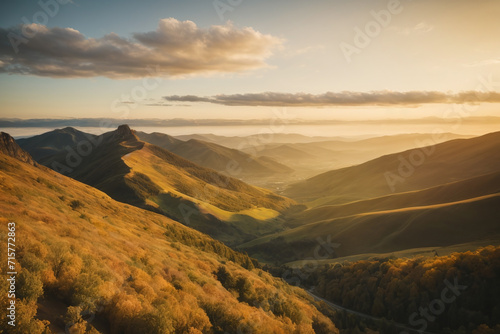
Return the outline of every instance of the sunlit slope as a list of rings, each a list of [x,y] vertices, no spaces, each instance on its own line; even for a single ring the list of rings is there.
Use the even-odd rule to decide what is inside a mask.
[[[184,223],[198,229],[230,244],[236,244],[260,235],[271,233],[281,229],[281,221],[277,219],[279,212],[293,203],[266,190],[252,187],[237,180],[228,178],[212,171],[201,168],[153,145],[146,144],[144,148],[133,152],[123,157],[123,161],[130,169],[130,173],[125,176],[126,182],[136,188],[137,180],[147,178],[147,183],[156,188],[157,192],[150,192],[143,197],[149,206],[154,207]],[[141,182],[140,188],[144,188],[145,182]],[[182,164],[176,158],[181,159]]]
[[[324,203],[339,204],[361,199],[383,196],[388,194],[423,189],[447,183],[470,178],[498,171],[500,170],[500,131],[483,136],[467,139],[458,139],[435,145],[406,151],[381,157],[356,166],[330,171],[291,186],[283,193],[287,196],[302,201],[310,201],[319,200],[313,205],[320,205]]]
[[[161,215],[115,201],[103,192],[57,173],[42,166],[36,167],[0,153],[0,220],[3,226],[12,221],[16,222],[17,280],[16,291],[17,325],[14,330],[6,324],[7,317],[2,318],[0,329],[12,333],[42,333],[47,325],[54,332],[82,332],[86,329],[92,333],[234,333],[248,331],[254,333],[315,333],[337,333],[331,322],[318,312],[301,290],[286,285],[281,281],[258,269],[252,269],[253,263],[247,256],[233,251],[219,242]],[[1,294],[7,294],[6,275],[2,273]],[[7,229],[0,231],[2,243],[7,244]],[[2,262],[7,263],[6,252],[0,252]],[[1,308],[6,308],[7,298],[1,298]]]
[[[496,172],[490,174],[484,175],[469,179],[454,182],[426,189],[384,196],[365,200],[361,200],[339,205],[326,205],[315,207],[287,217],[287,226],[294,227],[311,223],[323,220],[349,216],[357,214],[421,206],[425,206],[459,201],[491,194],[500,193],[500,172]]]
[[[104,191],[114,199],[164,214],[197,229],[229,244],[237,244],[253,239],[258,236],[280,230],[282,223],[278,218],[279,212],[293,205],[293,201],[263,189],[254,187],[234,178],[222,175],[211,169],[205,168],[157,146],[141,141],[128,126],[124,125],[113,131],[102,135],[100,145],[94,148],[93,152],[69,173],[70,176]],[[54,161],[65,162],[66,155],[62,154],[41,161],[51,167]]]
[[[254,240],[240,247],[262,260],[288,262],[314,256],[314,250],[321,244],[318,239],[324,240],[328,238],[333,243],[339,245],[329,257],[371,253],[382,253],[393,252],[413,248],[445,246],[500,237],[500,193],[449,203],[358,214],[341,218],[329,219],[297,227],[284,232]]]

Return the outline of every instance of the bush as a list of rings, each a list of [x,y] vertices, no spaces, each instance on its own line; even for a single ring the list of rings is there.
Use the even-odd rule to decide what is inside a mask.
[[[38,274],[33,274],[28,270],[24,269],[19,275],[18,279],[19,285],[17,292],[18,292],[19,297],[24,299],[27,301],[36,301],[43,293],[43,284]]]
[[[83,207],[83,204],[78,200],[72,200],[70,203],[70,207],[74,210],[76,210],[78,208]]]

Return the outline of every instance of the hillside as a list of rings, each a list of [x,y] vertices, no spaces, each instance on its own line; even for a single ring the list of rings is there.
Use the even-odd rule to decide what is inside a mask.
[[[456,181],[463,180],[490,173],[500,170],[500,131],[469,139],[458,139],[435,145],[383,156],[359,165],[326,172],[291,186],[283,194],[303,202],[322,199],[312,205],[319,205],[323,203],[341,204],[357,200],[422,189]]]
[[[135,134],[142,140],[165,149],[197,164],[204,167],[210,168],[227,175],[238,178],[249,177],[262,177],[293,172],[292,169],[270,158],[261,158],[252,156],[241,151],[198,139],[191,139],[183,141],[167,135],[158,133],[148,134],[141,132]]]
[[[104,191],[114,199],[161,213],[180,221],[231,245],[242,243],[264,234],[275,232],[281,229],[282,222],[279,218],[280,212],[292,206],[294,202],[264,189],[254,187],[236,179],[222,175],[211,169],[201,167],[173,153],[154,145],[141,141],[128,126],[124,125],[115,130],[104,134],[98,138],[100,143],[88,156],[82,157],[79,164],[67,170],[69,176]],[[40,160],[44,165],[52,167],[57,171],[61,171],[60,165],[66,166],[68,155],[64,153]]]
[[[357,214],[398,209],[447,203],[454,202],[497,193],[500,193],[500,172],[494,172],[494,173],[483,175],[469,179],[458,181],[421,190],[395,194],[337,205],[330,205],[327,203],[321,206],[315,207],[286,217],[288,227],[294,227],[328,219],[350,216]]]
[[[498,208],[500,204],[500,193],[493,194],[454,202],[424,206],[419,206],[383,211],[362,213],[338,218],[327,219],[304,225],[279,233],[254,240],[239,247],[260,260],[285,263],[313,257],[319,246],[327,240],[338,247],[327,254],[322,252],[322,258],[330,258],[369,253],[390,253],[413,248],[447,246],[476,241],[493,239],[500,240],[500,212]],[[324,240],[321,244],[318,240]]]
[[[253,269],[253,262],[245,255],[233,251],[219,242],[161,215],[115,201],[103,192],[57,173],[43,166],[37,167],[5,154],[0,150],[0,220],[5,227],[8,222],[15,222],[16,278],[16,328],[7,325],[8,318],[2,317],[0,330],[10,333],[27,333],[34,334],[67,332],[76,333],[226,333],[248,332],[257,333],[338,333],[333,324],[315,308],[303,290],[289,286],[259,269]],[[7,295],[7,275],[2,271],[1,293]],[[7,228],[0,232],[2,242],[7,245]],[[7,263],[7,252],[0,252],[2,263]],[[8,298],[1,298],[1,307],[7,309]]]

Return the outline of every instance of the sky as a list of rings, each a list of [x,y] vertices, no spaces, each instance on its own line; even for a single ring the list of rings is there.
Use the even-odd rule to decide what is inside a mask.
[[[471,116],[500,116],[500,2],[495,0],[387,0],[311,0],[152,0],[138,1],[56,0],[26,1],[5,0],[0,3],[0,118],[72,118],[91,117],[172,119],[177,118],[219,118],[240,119],[269,118],[286,108],[287,117],[310,119],[368,119],[438,117],[459,116],[456,105],[473,104]]]

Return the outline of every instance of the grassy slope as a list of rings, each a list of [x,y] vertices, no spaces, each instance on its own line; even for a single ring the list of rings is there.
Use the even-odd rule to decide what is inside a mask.
[[[245,264],[245,256],[234,252],[211,238],[158,214],[117,202],[102,192],[43,167],[34,167],[0,153],[0,220],[5,227],[10,220],[16,223],[18,273],[26,279],[17,282],[18,296],[33,297],[26,283],[27,276],[32,282],[42,282],[45,295],[35,297],[44,320],[53,320],[49,327],[55,332],[64,331],[65,325],[61,318],[70,304],[97,309],[96,317],[89,323],[103,333],[133,333],[141,328],[141,332],[150,333],[173,331],[195,333],[235,332],[240,328],[251,328],[257,333],[313,333],[311,326],[313,318],[334,330],[331,324],[309,302],[304,293],[259,270],[246,270],[232,260]],[[18,333],[37,333],[43,326],[35,317],[36,304],[30,303],[28,299],[18,299]],[[233,275],[251,283],[250,295],[246,297],[224,288],[212,273],[222,264]],[[279,302],[301,312],[298,318],[291,314],[278,317],[279,312],[268,306]],[[255,294],[263,297],[260,303],[243,303],[239,301]],[[6,229],[2,229],[1,238],[6,244]],[[6,293],[6,283],[1,283],[2,293]],[[2,261],[6,263],[5,252],[2,252]],[[5,316],[0,326],[5,327]]]
[[[345,256],[357,254],[394,252],[414,248],[446,246],[500,237],[500,212],[498,208],[500,204],[500,193],[449,203],[358,214],[346,217],[325,220],[301,226],[287,231],[257,239],[241,246],[251,254],[263,260],[272,261],[290,262],[309,257],[314,255],[314,250],[318,245],[317,237],[330,237],[332,242],[340,245],[335,251],[335,256]],[[290,250],[284,253],[272,252],[273,247]]]
[[[465,180],[450,183],[426,189],[396,194],[363,200],[356,201],[339,205],[325,205],[309,209],[287,218],[287,227],[295,227],[323,220],[344,217],[369,212],[374,212],[388,210],[453,202],[500,192],[500,171]]]
[[[423,189],[446,183],[466,179],[500,170],[500,131],[483,136],[470,139],[458,139],[425,148],[431,154],[427,155],[423,164],[416,166],[411,175],[403,179],[395,185],[395,192],[402,192]],[[386,173],[399,174],[398,169],[401,163],[401,159],[409,160],[410,156],[423,150],[415,149],[378,158],[356,166],[345,168],[324,173],[292,186],[283,193],[292,198],[303,201],[312,201],[321,198],[325,201],[337,204],[391,194],[392,190],[387,183]]]
[[[166,151],[159,153],[157,147],[147,144],[144,148],[125,156],[123,160],[130,169],[130,173],[126,175],[126,179],[130,179],[138,173],[148,176],[149,181],[161,190],[158,194],[152,194],[146,198],[148,204],[161,210],[183,222],[230,244],[238,243],[244,240],[252,239],[256,236],[271,233],[281,229],[281,222],[278,218],[279,212],[292,202],[287,202],[266,190],[249,186],[239,181],[220,176],[213,171],[200,168],[191,163],[179,169],[179,163],[174,160],[174,155]]]

